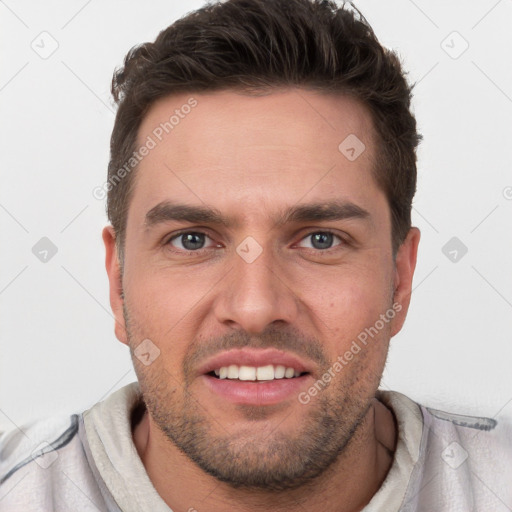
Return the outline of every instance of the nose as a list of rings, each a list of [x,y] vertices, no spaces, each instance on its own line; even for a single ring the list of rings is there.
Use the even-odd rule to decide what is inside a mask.
[[[257,334],[263,332],[271,323],[284,322],[292,325],[297,317],[299,299],[289,282],[289,277],[281,270],[282,266],[277,261],[277,257],[273,255],[269,249],[264,249],[260,255],[253,261],[248,260],[235,253],[233,257],[233,266],[223,280],[215,301],[214,310],[217,321],[232,328],[242,329],[251,334]]]

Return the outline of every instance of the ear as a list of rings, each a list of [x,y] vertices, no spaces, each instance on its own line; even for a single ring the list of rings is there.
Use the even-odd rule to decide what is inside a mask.
[[[117,339],[123,343],[128,344],[128,340],[123,312],[123,307],[124,301],[123,296],[122,279],[119,260],[116,247],[116,243],[115,232],[112,226],[107,226],[103,229],[102,236],[105,245],[106,253],[105,263],[109,281],[110,295],[110,302],[115,320],[115,332]]]
[[[395,336],[401,329],[405,321],[410,302],[412,290],[412,283],[417,257],[417,252],[421,234],[418,228],[412,227],[409,231],[406,238],[399,248],[397,254],[395,262],[394,291],[393,303],[401,306],[401,309],[396,308],[397,313],[391,322],[391,337]]]

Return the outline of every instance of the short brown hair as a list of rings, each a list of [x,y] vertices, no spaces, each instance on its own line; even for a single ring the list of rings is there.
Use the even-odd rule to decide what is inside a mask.
[[[107,212],[116,234],[116,243],[122,261],[128,207],[133,189],[134,173],[123,173],[123,179],[119,179],[119,171],[131,157],[136,148],[138,130],[145,115],[157,99],[179,92],[200,92],[233,89],[251,92],[286,87],[303,87],[327,93],[344,93],[362,102],[370,111],[378,138],[377,161],[373,173],[378,185],[385,193],[390,207],[392,223],[391,238],[394,256],[410,229],[412,200],[416,190],[416,148],[421,138],[416,129],[416,121],[410,109],[412,87],[407,83],[397,54],[381,46],[368,22],[352,5],[340,7],[330,0],[229,0],[224,2],[208,3],[202,8],[183,17],[161,32],[153,43],[148,42],[132,48],[125,57],[124,66],[114,72],[112,83],[112,93],[118,109],[111,138],[108,183]]]

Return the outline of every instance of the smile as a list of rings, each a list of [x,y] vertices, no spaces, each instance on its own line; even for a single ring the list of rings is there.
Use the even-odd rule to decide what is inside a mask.
[[[281,379],[288,379],[298,377],[304,373],[292,367],[286,367],[282,365],[269,364],[264,366],[251,366],[231,364],[227,366],[223,366],[214,370],[214,375],[220,379],[226,379],[244,381],[269,381]]]

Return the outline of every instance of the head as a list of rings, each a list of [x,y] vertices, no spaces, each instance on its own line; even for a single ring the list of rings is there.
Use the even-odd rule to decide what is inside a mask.
[[[232,485],[276,490],[300,486],[321,474],[342,454],[365,417],[381,378],[390,338],[402,328],[408,306],[420,232],[411,226],[411,205],[416,185],[416,149],[419,139],[410,106],[411,93],[396,55],[382,47],[361,14],[326,1],[294,0],[233,0],[208,5],[167,27],[155,40],[132,49],[113,79],[112,90],[119,107],[112,135],[107,212],[112,226],[103,230],[117,337],[129,346],[153,427],[205,471]],[[236,382],[217,378],[214,370],[241,362],[250,369],[281,361],[301,374],[286,382]]]

